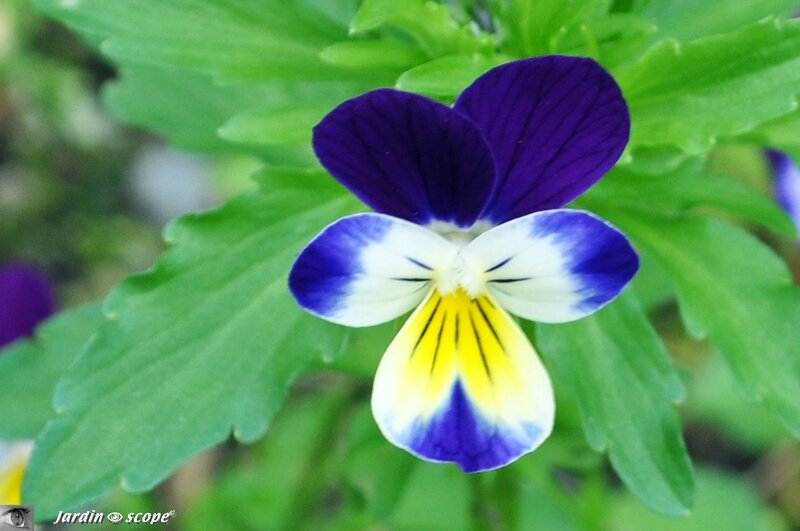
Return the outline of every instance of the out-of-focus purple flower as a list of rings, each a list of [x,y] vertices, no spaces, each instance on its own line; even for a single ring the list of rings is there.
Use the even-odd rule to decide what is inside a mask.
[[[55,311],[55,296],[53,288],[46,276],[36,268],[21,263],[11,263],[0,267],[0,348],[20,338],[32,335],[36,326]]]
[[[780,151],[772,149],[768,149],[766,153],[772,166],[774,174],[774,189],[776,198],[781,207],[785,209],[800,232],[800,169],[791,157]]]
[[[19,505],[21,502],[21,488],[24,477],[25,470],[33,447],[32,441],[8,442],[0,441],[0,505]]]

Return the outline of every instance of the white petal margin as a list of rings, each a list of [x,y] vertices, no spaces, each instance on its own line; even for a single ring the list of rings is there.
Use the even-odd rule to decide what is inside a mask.
[[[527,338],[514,320],[485,294],[473,298],[461,289],[444,295],[434,289],[424,303],[411,315],[382,358],[375,378],[372,397],[373,414],[383,434],[390,442],[426,460],[457,463],[465,472],[479,472],[504,466],[538,447],[552,432],[555,408],[551,384],[547,373]]]
[[[450,263],[457,252],[457,248],[438,234],[410,222],[384,214],[364,213],[341,218],[327,227],[302,250],[295,263],[289,277],[289,286],[299,305],[315,315],[332,322],[353,327],[373,326],[396,318],[417,306],[428,292],[431,282],[439,272]]]
[[[509,311],[524,318],[540,322],[555,323],[572,321],[593,313],[615,298],[633,277],[638,269],[638,256],[625,236],[611,224],[586,211],[559,209],[538,212],[510,221],[484,232],[462,249],[462,257],[480,276],[493,298]]]

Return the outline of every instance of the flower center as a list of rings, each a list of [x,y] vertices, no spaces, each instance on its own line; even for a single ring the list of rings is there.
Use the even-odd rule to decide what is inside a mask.
[[[459,250],[454,256],[448,267],[440,271],[436,283],[436,287],[442,296],[446,295],[455,291],[460,288],[464,290],[471,298],[475,298],[479,296],[483,293],[485,284],[482,272],[474,268],[464,258]]]
[[[467,244],[479,235],[493,227],[492,224],[484,220],[479,220],[467,229],[463,229],[457,225],[450,222],[434,221],[427,225],[427,228],[437,233],[458,246],[461,247]]]
[[[457,249],[449,265],[438,272],[436,280],[436,288],[443,296],[453,292],[460,288],[468,294],[470,298],[476,298],[484,292],[485,282],[483,272],[478,268],[473,267],[462,255],[461,250],[478,236],[492,227],[492,223],[480,220],[467,229],[463,229],[453,223],[447,222],[435,221],[428,225],[429,229],[437,233],[455,245]]]

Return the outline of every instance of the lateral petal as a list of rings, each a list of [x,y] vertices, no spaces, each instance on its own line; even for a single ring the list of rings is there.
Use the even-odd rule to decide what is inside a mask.
[[[588,212],[564,209],[539,212],[499,225],[480,235],[462,250],[465,261],[481,274],[490,294],[508,311],[527,319],[550,323],[568,322],[591,314],[615,298],[633,277],[638,269],[638,256],[625,236],[609,223]]]
[[[413,309],[425,296],[432,278],[451,258],[456,251],[454,246],[436,233],[400,219],[381,214],[363,213],[342,218],[327,227],[305,247],[296,260],[289,277],[289,287],[300,306],[317,316],[332,322],[353,327],[369,326],[386,322]]]
[[[554,415],[553,393],[549,377],[527,338],[513,319],[486,295],[471,299],[462,289],[443,296],[433,289],[425,302],[410,317],[389,347],[378,368],[373,389],[372,406],[374,416],[385,437],[394,444],[424,459],[440,462],[455,462],[466,472],[477,472],[501,467],[534,450],[546,439],[552,430]]]
[[[442,104],[418,95],[387,89],[379,89],[344,102],[328,114],[314,129],[313,146],[320,161],[331,174],[374,210],[424,225],[434,221],[449,222],[463,228],[471,226],[481,213],[494,184],[494,168],[489,149],[475,125],[465,116]]]

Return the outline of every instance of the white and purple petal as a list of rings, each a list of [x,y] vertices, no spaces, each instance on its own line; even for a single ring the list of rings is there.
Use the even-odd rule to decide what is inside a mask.
[[[553,391],[548,375],[531,345],[515,321],[485,294],[472,299],[462,290],[443,295],[434,289],[428,298],[410,317],[387,350],[379,366],[373,387],[372,408],[377,423],[388,440],[418,456],[431,461],[457,463],[466,473],[500,468],[538,447],[551,433],[554,417]]]
[[[534,213],[493,228],[479,236],[461,251],[466,260],[477,271],[482,273],[490,294],[508,311],[527,319],[541,322],[554,323],[571,321],[593,313],[616,297],[633,277],[638,269],[638,257],[628,240],[619,230],[593,214],[576,210],[553,210]]]
[[[774,175],[774,187],[776,199],[781,206],[789,215],[800,232],[800,169],[794,161],[786,154],[780,151],[769,149],[767,154],[773,169]]]
[[[45,275],[37,269],[25,264],[17,263],[11,263],[0,268],[0,347],[10,343],[20,338],[32,335],[37,325],[52,314],[55,310],[55,296],[54,289]]]
[[[467,118],[449,107],[418,95],[387,89],[379,89],[342,103],[327,115],[314,129],[313,146],[320,161],[326,169],[366,204],[376,211],[405,219],[423,225],[436,221],[451,223],[463,228],[471,226],[481,213],[494,185],[494,168],[489,148],[475,125]]]
[[[457,249],[452,244],[435,233],[404,220],[381,214],[365,213],[345,217],[331,224],[304,248],[297,259],[289,276],[289,287],[300,306],[317,316],[332,322],[354,327],[369,326],[386,322],[407,312],[417,306],[426,294],[436,271],[451,260]]]
[[[482,217],[496,224],[537,211],[562,207],[597,182],[614,164],[623,152],[629,138],[630,122],[628,110],[619,87],[611,76],[592,59],[562,56],[548,56],[517,61],[496,67],[480,77],[462,93],[454,108],[470,117],[482,132],[491,150],[495,164],[497,185]]]

